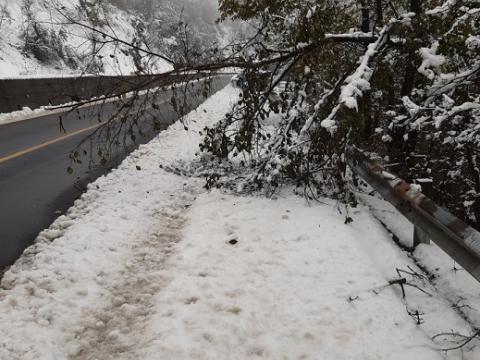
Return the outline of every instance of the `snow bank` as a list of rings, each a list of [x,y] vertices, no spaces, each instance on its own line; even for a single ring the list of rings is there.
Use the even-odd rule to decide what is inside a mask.
[[[335,203],[307,206],[304,199],[292,195],[273,200],[258,198],[241,198],[214,192],[200,196],[193,206],[183,240],[175,246],[175,254],[169,263],[168,284],[155,298],[156,310],[146,333],[145,348],[140,357],[144,359],[164,358],[169,359],[320,359],[434,359],[442,357],[433,350],[429,339],[407,314],[398,289],[388,288],[375,294],[373,290],[378,289],[387,283],[388,275],[394,276],[395,268],[380,269],[375,258],[376,251],[370,252],[373,242],[385,242],[385,232],[369,216],[361,215],[358,223],[353,226],[345,225],[343,216],[337,212]]]

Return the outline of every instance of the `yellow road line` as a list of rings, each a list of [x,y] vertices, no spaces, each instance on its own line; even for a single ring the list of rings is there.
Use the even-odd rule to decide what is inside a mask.
[[[76,131],[50,140],[23,150],[9,155],[5,157],[0,157],[0,164],[4,163],[22,156],[35,151],[64,140],[94,129],[106,123],[104,121],[86,128],[82,129]]]

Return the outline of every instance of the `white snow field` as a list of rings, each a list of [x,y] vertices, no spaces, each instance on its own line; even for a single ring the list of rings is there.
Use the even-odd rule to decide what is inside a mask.
[[[66,214],[39,235],[38,239],[3,277],[0,288],[0,360],[121,359],[432,359],[479,359],[476,339],[460,350],[440,351],[452,344],[430,339],[436,334],[452,331],[467,335],[474,331],[467,318],[452,307],[451,299],[426,279],[410,257],[399,249],[366,206],[361,206],[351,214],[355,221],[346,226],[339,205],[330,200],[310,204],[286,190],[275,198],[243,197],[202,189],[203,180],[181,176],[165,170],[180,161],[188,162],[195,158],[201,138],[199,131],[222,118],[237,97],[237,90],[228,85],[187,117],[189,132],[179,122],[127,158],[118,169],[97,180]],[[398,277],[397,268],[411,286],[405,285],[405,299],[398,284],[387,285]],[[478,284],[468,283],[477,293]]]

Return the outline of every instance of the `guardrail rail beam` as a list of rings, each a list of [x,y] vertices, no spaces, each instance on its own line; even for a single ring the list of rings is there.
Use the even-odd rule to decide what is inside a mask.
[[[415,226],[414,235],[414,246],[423,243],[429,243],[430,239],[476,279],[480,282],[480,233],[446,210],[436,204],[419,190],[415,185],[409,184],[405,181],[384,170],[380,163],[372,160],[361,151],[353,146],[346,149],[346,160],[351,170],[364,180],[389,202]]]

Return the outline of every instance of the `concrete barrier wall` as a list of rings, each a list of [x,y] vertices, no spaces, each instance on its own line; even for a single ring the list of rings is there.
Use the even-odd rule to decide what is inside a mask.
[[[113,123],[111,129],[122,130],[116,135],[116,139],[123,139],[121,145],[112,147],[107,163],[102,165],[101,155],[94,151],[90,151],[92,158],[88,156],[82,157],[83,162],[74,166],[74,176],[65,171],[72,164],[68,155],[83,140],[95,130],[83,133],[52,143],[38,151],[33,151],[24,157],[19,157],[0,164],[0,279],[3,268],[13,263],[27,246],[32,244],[39,231],[48,227],[58,216],[58,211],[65,212],[80,195],[87,184],[119,164],[126,155],[140,144],[145,143],[180,117],[171,104],[159,100],[160,108],[151,108],[145,113],[135,114],[136,126],[135,135],[141,129],[143,135],[132,138],[128,134],[129,126],[122,126],[119,121]],[[16,122],[0,126],[0,157],[19,152],[24,149],[49,140],[87,128],[96,123],[98,114],[103,114],[105,120],[117,111],[114,102],[105,106],[79,109],[78,113],[63,116],[64,133],[60,128],[57,114],[44,114],[39,118]],[[196,95],[204,90],[203,82],[196,82],[191,85],[186,93],[189,107],[193,109],[205,100],[203,96]],[[210,95],[221,89],[230,81],[231,75],[217,75],[210,84]],[[87,142],[94,150],[108,138],[99,133]],[[168,100],[172,93],[168,91],[158,96]],[[153,120],[154,116],[156,121],[155,127]]]
[[[44,106],[53,105],[59,105],[74,101],[79,101],[93,98],[102,95],[115,95],[133,89],[145,89],[159,86],[163,86],[184,80],[202,77],[201,73],[194,75],[172,75],[114,76],[87,77],[71,78],[46,78],[24,79],[0,79],[0,113],[5,113],[20,110],[24,107],[28,107],[34,109]]]

